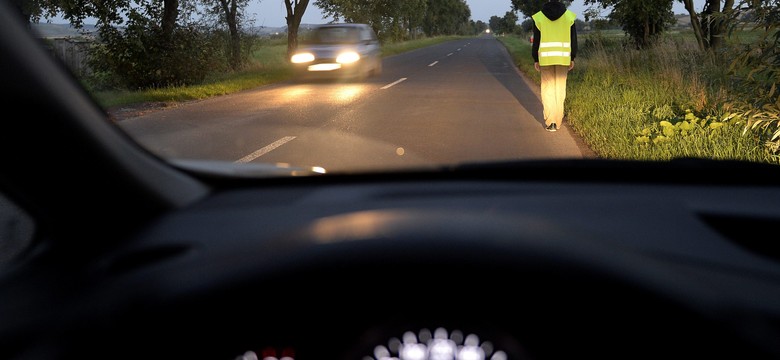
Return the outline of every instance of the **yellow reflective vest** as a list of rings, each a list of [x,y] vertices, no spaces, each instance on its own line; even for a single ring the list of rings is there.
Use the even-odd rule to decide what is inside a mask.
[[[576,14],[568,9],[561,17],[554,21],[547,18],[541,11],[536,13],[532,17],[536,26],[539,30],[542,38],[533,40],[539,41],[539,48],[538,57],[540,66],[559,65],[570,65],[571,59],[571,27],[574,23],[576,18]]]

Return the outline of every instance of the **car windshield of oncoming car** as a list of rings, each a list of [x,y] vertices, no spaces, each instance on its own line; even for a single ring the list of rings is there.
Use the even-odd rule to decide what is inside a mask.
[[[354,28],[342,27],[322,27],[315,31],[315,38],[318,43],[325,44],[346,44],[357,43],[359,40],[359,30]]]

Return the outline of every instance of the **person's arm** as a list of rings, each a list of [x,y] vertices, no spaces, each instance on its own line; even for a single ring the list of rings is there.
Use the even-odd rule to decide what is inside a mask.
[[[570,49],[570,64],[568,68],[569,72],[570,71],[574,68],[575,64],[574,60],[577,54],[578,47],[577,34],[575,24],[571,24],[570,42],[571,40]]]
[[[533,31],[532,56],[534,61],[534,66],[535,70],[540,71],[539,58],[539,46],[541,35],[540,30],[536,26],[534,22]]]
[[[571,54],[571,59],[574,60],[577,54],[578,47],[577,34],[575,24],[572,24],[571,29],[571,49],[570,56]]]
[[[535,63],[538,63],[539,59],[538,50],[539,52],[539,44],[541,36],[540,30],[537,28],[535,24],[534,23],[533,30],[533,35],[532,52],[532,56]]]

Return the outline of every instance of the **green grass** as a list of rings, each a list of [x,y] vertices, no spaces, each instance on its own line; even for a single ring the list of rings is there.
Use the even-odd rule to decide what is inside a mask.
[[[382,53],[385,57],[394,55],[438,44],[449,41],[468,38],[472,37],[456,36],[440,36],[438,37],[433,37],[401,42],[384,44],[382,46]]]
[[[569,75],[566,104],[568,123],[601,158],[643,160],[667,160],[683,157],[744,160],[760,162],[778,162],[767,151],[765,139],[749,131],[744,133],[746,121],[729,112],[729,102],[746,94],[736,94],[727,85],[713,80],[728,78],[722,63],[698,52],[691,38],[674,36],[652,49],[641,51],[619,47],[620,41],[608,41],[602,47],[600,42],[581,41],[576,67]],[[533,70],[529,44],[525,39],[506,37],[500,39],[512,54],[520,70],[538,80],[537,72]]]

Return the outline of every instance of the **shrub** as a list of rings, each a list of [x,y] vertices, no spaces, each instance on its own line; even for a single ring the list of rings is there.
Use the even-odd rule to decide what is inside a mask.
[[[125,29],[105,28],[101,29],[101,42],[92,48],[89,58],[89,64],[95,73],[91,80],[103,87],[122,87],[130,89],[138,89],[196,84],[201,81],[211,72],[225,67],[224,58],[221,54],[224,48],[208,33],[200,31],[193,26],[180,26],[175,28],[169,37],[165,36],[161,28],[150,21],[143,19],[130,23]]]

